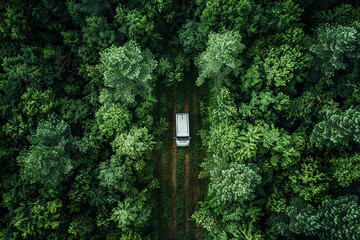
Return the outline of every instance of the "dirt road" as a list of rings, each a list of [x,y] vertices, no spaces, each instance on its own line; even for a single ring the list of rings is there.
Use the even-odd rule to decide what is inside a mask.
[[[201,192],[202,184],[198,177],[200,170],[199,164],[202,160],[203,156],[200,149],[201,143],[200,138],[197,134],[200,128],[200,117],[198,113],[198,101],[199,89],[192,83],[188,80],[178,86],[168,94],[166,101],[168,105],[167,117],[166,118],[169,123],[169,127],[165,135],[163,148],[160,152],[159,167],[162,171],[159,175],[161,194],[159,206],[162,216],[161,229],[161,239],[202,239],[202,229],[197,227],[194,221],[190,219],[192,215],[198,208],[198,202],[203,197]],[[174,137],[175,135],[175,115],[179,112],[188,112],[190,116],[190,127],[191,143],[189,148],[177,148]]]

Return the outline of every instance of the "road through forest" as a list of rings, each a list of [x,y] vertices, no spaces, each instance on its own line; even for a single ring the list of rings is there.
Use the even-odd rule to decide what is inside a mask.
[[[200,89],[188,80],[179,84],[176,89],[166,94],[166,102],[170,105],[166,114],[166,119],[169,124],[169,128],[165,134],[164,146],[162,151],[160,151],[159,170],[160,190],[161,194],[159,207],[161,207],[160,211],[162,216],[161,229],[161,239],[203,239],[202,233],[202,229],[196,226],[195,221],[190,220],[191,216],[198,208],[198,201],[201,200],[205,187],[205,183],[198,178],[200,171],[199,165],[203,157],[203,153],[201,150],[201,141],[198,132],[201,126],[201,118],[198,110],[199,106],[198,102]],[[180,112],[185,112],[189,113],[191,142],[189,147],[185,148],[180,148],[176,147],[175,138],[175,114]]]

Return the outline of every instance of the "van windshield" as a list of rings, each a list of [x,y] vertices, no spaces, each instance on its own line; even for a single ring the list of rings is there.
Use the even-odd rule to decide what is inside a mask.
[[[180,141],[188,141],[189,139],[189,137],[177,137],[177,140]]]

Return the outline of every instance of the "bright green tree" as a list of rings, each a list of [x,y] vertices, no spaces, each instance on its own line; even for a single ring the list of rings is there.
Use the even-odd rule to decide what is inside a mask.
[[[289,84],[293,81],[296,82],[300,82],[304,80],[304,75],[303,73],[306,68],[308,68],[311,57],[303,52],[298,48],[294,48],[288,45],[283,45],[277,48],[271,48],[268,55],[264,61],[264,68],[268,85],[275,85],[275,87],[285,86]]]
[[[102,73],[104,77],[104,85],[110,90],[101,92],[100,100],[105,99],[111,95],[112,100],[116,102],[120,101],[125,104],[131,104],[135,102],[135,96],[139,95],[145,98],[150,95],[153,85],[153,78],[152,73],[157,64],[149,50],[142,51],[136,42],[130,41],[121,47],[113,46],[105,50],[101,54],[100,64],[98,68]]]
[[[356,154],[350,156],[346,156],[346,155],[338,157],[334,157],[330,159],[331,167],[331,171],[333,174],[333,176],[337,181],[341,187],[346,187],[350,186],[353,182],[355,182],[360,179],[360,156],[357,152]]]
[[[211,201],[215,204],[221,205],[224,204],[229,204],[233,202],[237,202],[242,203],[253,200],[255,197],[254,193],[256,188],[261,182],[261,178],[258,174],[259,169],[255,166],[251,165],[247,165],[241,164],[235,162],[229,164],[227,169],[219,171],[214,171],[210,172],[212,179],[209,188],[209,195],[212,199]]]
[[[234,32],[229,32],[221,33],[211,33],[210,32],[206,50],[202,53],[197,60],[196,64],[199,69],[199,76],[196,82],[197,85],[200,86],[205,82],[203,81],[210,79],[215,82],[215,87],[220,87],[224,85],[229,85],[230,83],[229,75],[232,74],[237,76],[239,72],[239,68],[242,64],[242,60],[241,60],[239,55],[243,50],[246,46],[241,42],[242,38],[238,32],[232,31]]]
[[[329,189],[329,177],[323,172],[321,170],[317,163],[314,159],[304,159],[300,170],[295,170],[294,173],[289,176],[290,184],[291,188],[293,189],[294,193],[299,194],[299,196],[304,198],[304,200],[309,201],[314,201],[318,202],[326,197]]]
[[[108,138],[112,138],[126,130],[132,118],[131,114],[128,109],[119,103],[111,103],[101,106],[100,108],[95,114],[98,126],[99,126],[100,133],[104,136]]]

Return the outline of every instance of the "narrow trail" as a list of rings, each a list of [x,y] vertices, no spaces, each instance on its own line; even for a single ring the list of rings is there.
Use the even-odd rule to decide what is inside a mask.
[[[190,193],[190,181],[191,175],[190,177],[191,172],[190,167],[190,159],[189,154],[187,151],[185,155],[185,162],[184,160],[185,167],[184,184],[185,194],[184,192],[185,198],[185,229],[186,239],[190,239],[190,221],[189,223],[190,215],[189,211]],[[185,112],[189,113],[190,108],[189,91],[189,87],[187,83],[187,92],[185,100]],[[194,118],[195,115],[190,116]],[[192,134],[191,132],[190,135]]]
[[[176,214],[177,208],[176,210],[177,205],[176,202],[177,182],[177,150],[176,143],[175,139],[172,139],[172,154],[171,154],[173,158],[171,165],[171,169],[172,189],[172,197],[173,201],[172,212],[173,218],[172,235],[172,239],[176,239],[177,237],[177,219]],[[173,116],[175,116],[177,112],[176,101],[177,95],[175,89],[173,93],[174,105],[173,112]],[[174,128],[174,137],[176,134],[176,128]]]

